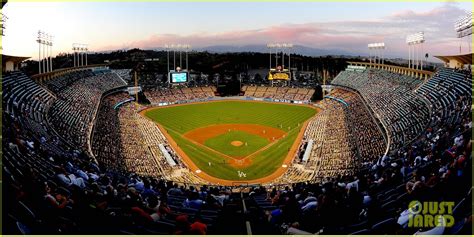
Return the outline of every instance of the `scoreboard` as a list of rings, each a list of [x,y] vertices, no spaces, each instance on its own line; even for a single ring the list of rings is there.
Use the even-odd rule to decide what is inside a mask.
[[[188,73],[186,72],[170,72],[171,83],[184,83],[188,82]]]
[[[271,80],[289,80],[291,79],[290,72],[287,70],[280,71],[272,70],[269,73],[268,79]]]

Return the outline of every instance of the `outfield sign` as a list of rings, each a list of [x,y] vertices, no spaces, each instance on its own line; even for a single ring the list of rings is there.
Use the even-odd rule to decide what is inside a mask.
[[[364,66],[357,66],[349,65],[346,69],[346,71],[351,71],[362,72],[366,70],[366,67]]]
[[[143,90],[142,89],[139,85],[138,87],[128,87],[127,89],[127,93],[128,91],[129,95],[135,95]]]

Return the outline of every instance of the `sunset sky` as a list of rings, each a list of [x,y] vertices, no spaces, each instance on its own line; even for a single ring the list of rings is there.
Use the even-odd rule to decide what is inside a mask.
[[[38,46],[35,42],[38,30],[44,30],[54,35],[54,54],[62,52],[70,52],[73,43],[88,43],[91,51],[125,49],[137,47],[146,49],[160,47],[168,43],[188,43],[196,48],[217,45],[231,45],[240,46],[273,42],[289,42],[310,47],[325,49],[337,49],[361,55],[368,55],[367,43],[385,42],[387,49],[385,54],[389,57],[407,57],[406,35],[420,31],[425,31],[424,50],[431,55],[458,54],[461,43],[463,53],[467,53],[469,39],[457,40],[454,29],[454,22],[468,11],[472,11],[471,2],[451,3],[411,3],[407,2],[379,3],[252,3],[112,3],[89,3],[55,2],[43,3],[21,2],[9,2],[2,11],[8,16],[5,32],[6,36],[2,38],[3,54],[38,57]]]

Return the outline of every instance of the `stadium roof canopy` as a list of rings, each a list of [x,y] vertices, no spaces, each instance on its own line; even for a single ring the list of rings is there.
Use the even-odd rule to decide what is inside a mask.
[[[13,56],[1,54],[2,60],[2,72],[10,71],[14,71],[19,69],[19,64],[25,60],[29,59],[30,57]]]
[[[451,68],[458,68],[462,67],[467,64],[468,65],[472,65],[472,61],[473,53],[470,53],[466,54],[455,55],[439,56],[433,56],[441,60]]]

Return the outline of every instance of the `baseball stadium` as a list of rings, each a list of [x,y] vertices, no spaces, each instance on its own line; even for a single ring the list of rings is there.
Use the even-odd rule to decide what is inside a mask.
[[[314,55],[316,49],[301,45],[299,31],[302,27],[295,23],[281,33],[253,30],[239,34],[238,43],[250,32],[266,42],[260,46],[224,46],[202,46],[202,41],[210,42],[215,38],[229,39],[230,32],[218,33],[211,37],[193,35],[178,37],[179,43],[173,43],[171,33],[161,32],[166,40],[150,47],[140,42],[126,50],[115,46],[110,50],[99,50],[103,35],[95,39],[91,28],[90,35],[70,42],[50,32],[36,29],[26,41],[13,39],[18,33],[20,12],[28,5],[2,2],[2,134],[2,235],[82,235],[97,234],[120,235],[260,235],[264,234],[327,235],[472,235],[472,7],[466,12],[461,6],[446,3],[426,13],[417,5],[408,13],[394,13],[387,18],[396,22],[396,15],[439,18],[454,29],[451,36],[427,22],[414,30],[400,21],[396,29],[404,29],[402,37],[371,37],[342,42],[340,48]],[[80,5],[64,3],[58,9],[89,9],[94,12],[95,3]],[[35,55],[15,56],[15,48],[30,47],[19,42],[29,42]],[[363,50],[352,54],[346,49],[363,46]],[[167,7],[166,3],[146,3],[153,8],[159,6]],[[130,11],[146,4],[128,5]],[[358,27],[345,32],[351,38]],[[411,9],[409,3],[401,4],[400,9]],[[321,20],[318,32],[329,23]],[[54,5],[45,5],[43,10],[54,9]],[[234,24],[223,19],[219,24]],[[321,37],[336,40],[335,35]],[[180,20],[167,16],[170,22]]]

